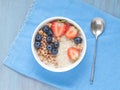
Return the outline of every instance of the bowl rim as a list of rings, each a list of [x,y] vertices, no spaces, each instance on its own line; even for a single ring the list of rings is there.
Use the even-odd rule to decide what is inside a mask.
[[[47,70],[54,72],[65,72],[70,70],[74,68],[80,64],[80,63],[83,59],[85,55],[87,46],[86,38],[85,34],[80,26],[81,25],[79,25],[74,21],[68,18],[59,16],[54,16],[56,17],[51,17],[46,19],[40,23],[39,24],[35,29],[33,35],[32,33],[32,38],[31,43],[32,53],[35,59],[41,67],[42,67]],[[38,56],[36,50],[35,52],[34,43],[35,36],[40,28],[47,23],[52,21],[58,19],[64,19],[68,21],[68,22],[72,24],[79,29],[82,34],[84,41],[83,39],[84,43],[84,47],[81,55],[79,59],[74,63],[73,64],[63,68],[53,68],[46,65],[42,62]]]

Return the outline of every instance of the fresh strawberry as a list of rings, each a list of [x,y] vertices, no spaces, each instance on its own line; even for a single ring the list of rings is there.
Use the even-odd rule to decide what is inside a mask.
[[[78,32],[78,31],[74,26],[70,26],[66,32],[65,34],[66,38],[71,39],[75,38],[77,36]]]
[[[69,49],[68,47],[67,54],[68,56],[71,61],[74,61],[78,59],[80,55],[80,50],[74,47],[70,47]]]
[[[66,23],[66,29],[68,30],[71,25],[71,24],[66,22],[65,25]]]
[[[56,37],[60,37],[60,36],[64,35],[67,29],[66,28],[66,24],[64,22],[54,21],[53,20],[51,27],[53,32]]]

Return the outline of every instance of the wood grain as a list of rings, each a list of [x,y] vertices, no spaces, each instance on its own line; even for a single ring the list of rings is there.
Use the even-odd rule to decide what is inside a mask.
[[[59,90],[51,86],[44,84],[32,79],[28,78],[17,73],[6,67],[2,64],[2,62],[7,55],[8,53],[8,51],[12,42],[19,31],[19,30],[23,23],[28,10],[29,9],[31,4],[32,4],[33,0],[0,0],[0,90]],[[120,0],[83,0],[83,1],[92,5],[119,18],[120,18]],[[7,38],[4,37],[7,35]]]
[[[82,0],[85,1],[87,3],[88,3],[106,12],[112,14],[112,15],[117,17],[120,18],[120,0]]]

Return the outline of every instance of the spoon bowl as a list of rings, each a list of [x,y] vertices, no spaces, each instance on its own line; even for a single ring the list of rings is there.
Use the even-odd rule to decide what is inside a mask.
[[[95,36],[96,38],[103,32],[104,28],[104,20],[103,19],[98,17],[99,18],[94,18],[91,23],[91,28],[92,32]]]

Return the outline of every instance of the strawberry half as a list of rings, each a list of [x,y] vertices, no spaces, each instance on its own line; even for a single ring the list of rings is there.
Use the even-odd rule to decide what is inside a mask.
[[[74,61],[78,59],[80,55],[80,50],[74,47],[70,47],[69,49],[68,47],[67,54],[68,56],[71,61]]]
[[[74,26],[70,26],[66,32],[65,34],[66,38],[71,39],[75,38],[78,34],[78,31]]]
[[[51,27],[53,32],[56,37],[60,37],[60,36],[64,35],[67,29],[66,28],[66,24],[64,22],[54,21],[53,20]]]

